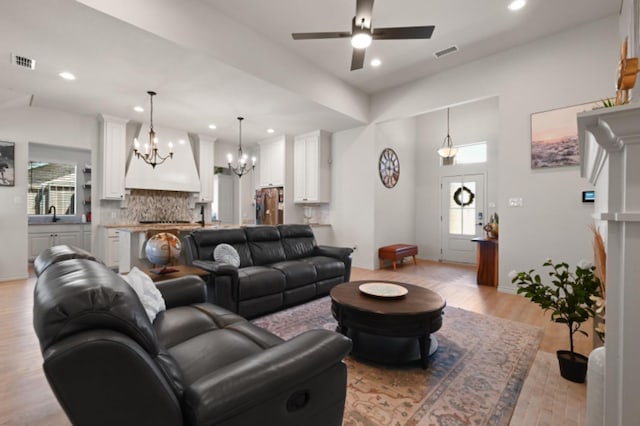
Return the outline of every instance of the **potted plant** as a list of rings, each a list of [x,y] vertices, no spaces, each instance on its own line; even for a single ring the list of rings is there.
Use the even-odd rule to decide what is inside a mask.
[[[568,327],[570,351],[562,350],[557,351],[561,375],[568,380],[580,383],[584,382],[587,369],[587,357],[574,351],[574,333],[588,334],[580,328],[584,322],[595,315],[596,304],[594,297],[600,296],[600,290],[601,286],[599,278],[594,274],[595,268],[590,262],[580,261],[573,272],[569,269],[569,265],[564,262],[554,264],[550,258],[542,265],[551,269],[548,274],[551,279],[551,285],[544,284],[539,275],[534,273],[533,269],[528,272],[517,272],[513,271],[509,274],[512,282],[518,285],[517,293],[522,294],[538,305],[545,311],[551,311],[551,321],[564,324]]]

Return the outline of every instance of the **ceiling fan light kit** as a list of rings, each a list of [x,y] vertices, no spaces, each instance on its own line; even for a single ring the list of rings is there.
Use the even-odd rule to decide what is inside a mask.
[[[365,32],[360,32],[358,33],[353,35],[352,39],[351,40],[352,47],[353,47],[357,49],[364,49],[370,45],[372,40],[372,39],[371,35]]]
[[[372,40],[430,39],[435,28],[434,26],[393,27],[385,28],[372,28],[371,23],[372,12],[374,0],[356,0],[356,15],[352,21],[352,32],[324,32],[302,33],[292,33],[292,39],[297,40],[322,39],[335,38],[350,38],[353,49],[351,67],[351,71],[363,68],[365,55],[365,49],[371,44]]]

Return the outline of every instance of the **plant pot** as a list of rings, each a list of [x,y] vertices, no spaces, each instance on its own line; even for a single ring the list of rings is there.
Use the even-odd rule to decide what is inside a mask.
[[[562,377],[570,381],[578,383],[584,383],[587,371],[588,362],[588,358],[581,354],[564,350],[560,350],[556,352],[559,363],[560,371]]]

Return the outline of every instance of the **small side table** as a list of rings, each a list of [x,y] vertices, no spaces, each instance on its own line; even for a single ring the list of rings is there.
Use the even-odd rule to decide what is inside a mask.
[[[151,269],[144,269],[143,271],[149,276],[150,276],[153,282],[158,282],[170,279],[175,278],[181,277],[189,275],[196,275],[206,280],[209,275],[209,272],[203,269],[194,266],[188,265],[174,265],[169,267],[177,270],[177,271],[164,274],[158,274],[151,272]]]
[[[477,258],[477,284],[498,287],[498,239],[475,238],[471,241],[478,243]]]

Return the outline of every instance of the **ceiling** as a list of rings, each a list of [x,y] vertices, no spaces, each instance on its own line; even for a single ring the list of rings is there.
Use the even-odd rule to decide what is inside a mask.
[[[154,122],[157,128],[165,126],[213,136],[224,142],[237,142],[237,116],[243,115],[243,143],[248,144],[271,137],[265,130],[272,127],[277,134],[297,134],[320,128],[332,132],[358,126],[367,121],[332,99],[354,99],[353,105],[366,103],[370,94],[486,56],[580,24],[618,13],[619,0],[532,0],[519,12],[507,11],[507,0],[458,0],[438,1],[410,0],[376,0],[372,20],[374,27],[432,25],[437,26],[431,40],[374,41],[368,50],[364,69],[350,72],[351,46],[346,39],[292,41],[291,32],[350,30],[356,0],[333,0],[313,1],[287,0],[252,1],[248,0],[164,0],[154,3],[150,0],[23,0],[0,2],[0,59],[0,96],[0,110],[29,105],[93,115],[103,113],[148,122],[148,89],[159,92],[154,99]],[[194,27],[189,39],[173,30],[174,18],[177,26],[187,19],[187,9],[195,16],[224,17],[228,34],[193,43],[199,33],[204,38],[216,28]],[[34,71],[18,68],[9,61],[12,53],[36,59],[37,63]],[[435,60],[433,52],[456,44],[461,51]],[[57,74],[67,69],[78,77],[75,81],[63,81]],[[383,64],[375,69],[367,62],[377,56]],[[124,5],[113,17],[110,12],[116,3]],[[147,112],[135,113],[132,107],[141,104]],[[268,60],[281,61],[280,69]],[[206,127],[215,122],[215,131]]]

